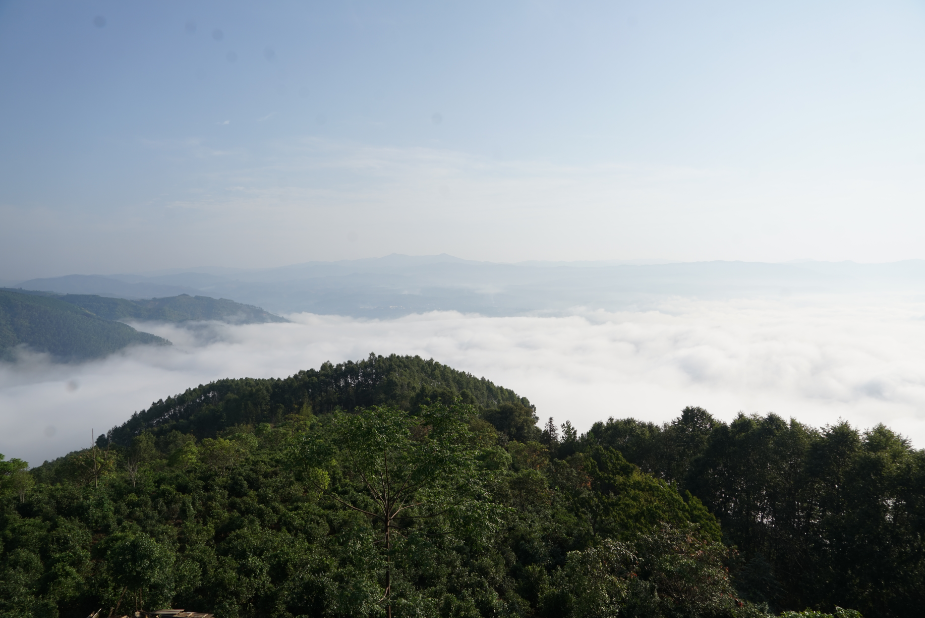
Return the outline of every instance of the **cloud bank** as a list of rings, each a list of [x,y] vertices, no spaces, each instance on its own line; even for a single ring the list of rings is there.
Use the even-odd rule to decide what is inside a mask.
[[[293,323],[235,326],[206,322],[190,328],[148,323],[134,326],[172,340],[171,348],[134,348],[100,361],[76,366],[51,365],[41,356],[27,356],[18,366],[0,365],[0,453],[37,463],[89,445],[92,431],[104,432],[156,400],[182,392],[189,387],[226,377],[284,377],[322,363],[364,358],[372,351],[381,354],[416,354],[489,379],[531,399],[542,419],[552,416],[560,423],[569,420],[581,430],[610,416],[669,422],[685,405],[700,405],[726,421],[739,412],[774,412],[818,427],[844,418],[862,429],[881,422],[910,437],[917,448],[925,443],[925,304],[884,305],[828,301],[735,301],[713,302],[674,299],[649,312],[578,311],[572,317],[528,317],[494,318],[450,312],[420,314],[393,320],[368,320],[308,314],[289,315]]]

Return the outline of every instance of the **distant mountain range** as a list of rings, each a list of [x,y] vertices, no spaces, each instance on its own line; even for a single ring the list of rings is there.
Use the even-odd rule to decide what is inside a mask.
[[[97,295],[117,298],[134,299],[177,296],[183,294],[196,295],[198,288],[172,284],[162,284],[154,282],[126,282],[119,278],[94,275],[69,275],[55,278],[27,280],[11,287],[21,288],[25,290],[44,291],[65,294]]]
[[[274,315],[258,307],[234,302],[230,300],[183,294],[175,297],[134,300],[88,295],[69,294],[57,297],[63,301],[83,308],[102,318],[118,321],[146,321],[179,322],[214,320],[234,324],[277,323],[288,322],[285,318]]]
[[[169,341],[148,333],[141,332],[122,322],[127,321],[154,321],[180,323],[192,321],[215,320],[236,324],[282,322],[287,320],[255,307],[223,299],[184,295],[146,300],[131,300],[90,295],[57,295],[50,292],[0,290],[0,360],[15,360],[17,347],[23,346],[31,350],[50,354],[55,360],[69,362],[100,358],[131,345],[145,344],[170,345]]]
[[[464,260],[447,255],[427,256],[390,255],[382,258],[325,262],[313,262],[263,270],[195,269],[148,274],[79,275],[24,281],[16,285],[25,289],[135,299],[182,294],[227,298],[278,313],[304,312],[383,318],[436,310],[453,310],[493,316],[566,313],[577,307],[611,310],[645,309],[669,296],[708,298],[769,297],[814,294],[901,294],[921,297],[925,288],[925,261],[915,260],[883,264],[836,263],[806,261],[780,264],[748,262],[707,262],[632,264],[613,262],[531,262],[508,264]]]

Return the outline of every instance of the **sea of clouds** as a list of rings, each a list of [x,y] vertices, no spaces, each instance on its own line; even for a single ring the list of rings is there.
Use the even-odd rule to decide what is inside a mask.
[[[658,422],[670,421],[687,405],[700,405],[721,419],[730,420],[739,412],[764,414],[771,411],[819,427],[844,419],[863,429],[881,422],[909,437],[918,449],[925,444],[925,302],[863,302],[832,298],[732,301],[665,300],[656,310],[641,312],[576,311],[571,317],[521,317],[495,318],[438,311],[390,320],[368,320],[309,314],[289,315],[293,323],[237,326],[204,322],[187,327],[152,322],[133,325],[173,341],[172,347],[137,347],[98,361],[75,365],[52,364],[43,355],[24,355],[16,365],[0,363],[0,453],[37,464],[91,444],[91,432],[104,432],[157,400],[223,377],[284,377],[329,361],[360,360],[370,353],[419,355],[486,378],[531,399],[541,419],[569,420],[581,430],[609,417],[631,417]]]

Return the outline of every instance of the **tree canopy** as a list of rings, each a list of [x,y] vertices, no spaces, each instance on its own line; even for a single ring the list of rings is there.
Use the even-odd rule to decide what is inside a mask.
[[[489,382],[419,358],[373,356],[359,363],[330,364],[281,380],[223,380],[154,404],[90,448],[28,471],[24,462],[0,460],[0,616],[63,617],[171,606],[213,612],[221,618],[323,616],[723,617],[792,616],[886,617],[914,615],[922,601],[925,454],[882,425],[862,432],[843,423],[819,430],[774,416],[741,416],[727,424],[694,407],[664,426],[610,418],[581,436],[569,425],[548,420],[540,430],[530,401]]]

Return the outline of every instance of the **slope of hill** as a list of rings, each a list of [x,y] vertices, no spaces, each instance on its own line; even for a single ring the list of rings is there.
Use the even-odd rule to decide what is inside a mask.
[[[51,354],[58,361],[76,361],[102,357],[133,344],[148,344],[169,345],[168,340],[146,333],[140,332],[125,324],[104,319],[74,305],[49,296],[23,294],[10,291],[0,291],[0,358],[12,359],[17,346],[24,345],[35,351]]]
[[[175,322],[206,320],[216,320],[234,324],[244,324],[285,322],[289,321],[255,306],[241,304],[230,300],[182,294],[178,296],[137,300],[132,300],[89,295],[68,294],[57,298],[63,301],[85,309],[102,318],[109,320],[124,321],[129,320]]]
[[[186,607],[222,616],[295,618],[299,616],[505,616],[577,618],[587,616],[758,618],[779,614],[788,618],[861,618],[854,605],[870,618],[918,615],[925,554],[921,516],[925,457],[883,426],[861,433],[843,424],[822,432],[774,417],[739,417],[729,425],[694,407],[663,427],[612,418],[579,437],[567,422],[560,433],[551,420],[541,432],[529,401],[488,381],[419,357],[371,356],[367,360],[303,371],[287,379],[220,380],[153,404],[90,448],[30,470],[22,460],[0,461],[0,609],[3,616],[76,616],[107,609],[114,615],[159,607]],[[799,615],[782,610],[815,608]]]
[[[530,440],[542,437],[528,401],[493,383],[418,357],[370,356],[367,360],[305,371],[285,380],[222,380],[155,404],[112,434],[113,442],[26,472],[19,461],[10,462],[6,498],[0,490],[0,614],[74,616],[119,607],[114,615],[163,606],[193,608],[222,616],[295,618],[299,616],[562,616],[613,615],[619,606],[645,606],[733,618],[735,591],[721,564],[726,555],[716,521],[695,498],[685,496],[604,449],[557,459],[553,449]],[[604,562],[609,584],[595,597],[587,593],[599,579],[594,565]],[[670,564],[697,551],[697,564]],[[659,586],[674,578],[676,593]]]

